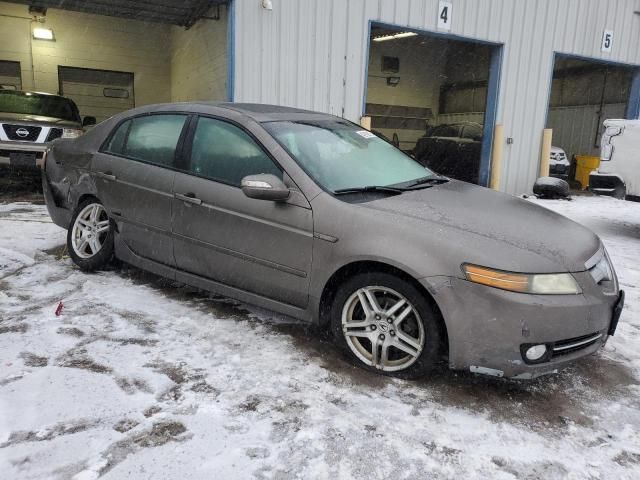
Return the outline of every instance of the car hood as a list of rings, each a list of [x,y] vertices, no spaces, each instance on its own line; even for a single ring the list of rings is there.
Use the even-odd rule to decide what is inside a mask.
[[[80,128],[81,124],[77,122],[61,119],[60,118],[37,115],[4,112],[0,112],[0,122],[11,122],[29,124],[34,124],[53,125],[64,128],[65,127]]]
[[[586,261],[595,254],[600,245],[600,239],[590,230],[557,213],[517,197],[467,183],[452,180],[444,184],[359,204],[366,208],[411,219],[424,235],[433,239],[449,251],[455,250],[460,262],[473,263],[508,271],[532,273],[573,272],[584,271]]]

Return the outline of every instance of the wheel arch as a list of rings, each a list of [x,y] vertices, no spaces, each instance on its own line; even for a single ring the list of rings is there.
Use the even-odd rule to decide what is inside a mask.
[[[448,333],[445,320],[441,310],[431,293],[413,276],[400,268],[384,262],[372,260],[359,260],[344,265],[334,272],[329,278],[323,287],[319,303],[318,320],[321,328],[326,329],[330,328],[330,312],[332,303],[339,286],[349,278],[359,273],[377,272],[388,273],[396,276],[410,283],[421,292],[436,314],[436,317],[441,330],[444,353],[448,355],[449,345]]]

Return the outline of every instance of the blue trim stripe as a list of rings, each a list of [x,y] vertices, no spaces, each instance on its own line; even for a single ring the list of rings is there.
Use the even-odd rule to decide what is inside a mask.
[[[627,106],[626,113],[626,119],[636,119],[640,118],[640,68],[636,68],[634,71],[630,90],[630,94]]]
[[[227,34],[227,100],[233,103],[235,95],[235,19],[236,11],[235,0],[230,0],[228,5]]]

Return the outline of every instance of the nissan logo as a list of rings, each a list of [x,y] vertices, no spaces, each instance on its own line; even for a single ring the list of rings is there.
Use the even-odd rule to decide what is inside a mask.
[[[20,137],[23,138],[27,137],[29,135],[29,131],[25,128],[18,128],[15,133]]]

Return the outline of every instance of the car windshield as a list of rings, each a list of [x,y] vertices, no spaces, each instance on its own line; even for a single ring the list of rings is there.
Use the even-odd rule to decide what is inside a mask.
[[[348,122],[337,120],[308,122],[279,121],[263,124],[266,128],[312,178],[325,189],[333,191],[371,186],[386,186],[410,182],[432,174],[432,172],[398,149],[369,131]]]
[[[56,118],[80,123],[79,114],[75,105],[72,101],[63,97],[52,95],[46,95],[29,92],[20,92],[8,90],[0,90],[0,112],[42,116]]]

